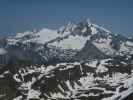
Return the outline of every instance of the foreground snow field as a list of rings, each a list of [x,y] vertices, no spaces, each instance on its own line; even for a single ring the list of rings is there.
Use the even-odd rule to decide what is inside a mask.
[[[6,70],[1,74],[0,79],[0,84],[5,81],[12,80],[11,82],[14,82],[13,87],[10,87],[10,91],[9,92],[5,91],[4,90],[4,86],[0,88],[3,89],[3,94],[2,92],[0,98],[9,98],[15,100],[59,100],[72,100],[70,99],[79,100],[123,100],[129,95],[133,92],[133,66],[131,65],[131,59],[125,60],[128,58],[124,58],[120,61],[118,61],[114,58],[115,59],[90,60],[84,61],[86,62],[60,63],[55,65],[51,65],[45,66],[46,65],[34,66],[26,66],[22,68],[21,68],[13,74],[10,70],[6,71]],[[12,90],[16,94],[14,94],[10,96],[10,93]],[[115,61],[116,61],[118,62],[116,64]],[[126,62],[130,62],[130,63],[126,63]]]

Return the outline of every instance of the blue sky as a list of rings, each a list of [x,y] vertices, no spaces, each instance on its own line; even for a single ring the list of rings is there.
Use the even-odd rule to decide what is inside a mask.
[[[45,27],[55,29],[53,28],[58,28],[63,25],[64,25],[69,21],[73,21],[77,22],[83,19],[88,17],[89,18],[95,23],[101,25],[110,30],[116,33],[118,33],[126,35],[132,35],[133,37],[133,0],[0,0],[0,35],[10,35],[14,34],[18,32],[23,32],[28,30],[39,29]]]

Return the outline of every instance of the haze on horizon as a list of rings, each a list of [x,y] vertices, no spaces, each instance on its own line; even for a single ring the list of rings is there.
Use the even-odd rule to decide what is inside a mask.
[[[64,25],[70,21],[73,21],[78,22],[83,19],[86,18],[90,18],[92,22],[102,26],[111,31],[117,33],[122,34],[126,36],[133,36],[133,1],[131,0],[1,0],[0,3],[0,36],[3,36],[12,35],[19,32],[23,32],[25,31],[37,29],[46,28],[56,29]]]

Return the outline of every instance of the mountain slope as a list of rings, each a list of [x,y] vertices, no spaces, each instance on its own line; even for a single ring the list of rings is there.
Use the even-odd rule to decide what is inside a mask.
[[[125,57],[120,58],[118,59],[119,58],[97,60],[97,59],[93,60],[89,60],[81,63],[76,62],[72,63],[59,63],[53,66],[54,65],[44,66],[46,65],[36,66],[27,66],[24,68],[20,68],[16,73],[12,75],[11,79],[16,82],[15,86],[17,93],[12,97],[16,98],[13,100],[29,100],[34,99],[41,100],[39,99],[50,100],[56,99],[67,100],[75,99],[82,100],[90,99],[93,100],[122,100],[126,97],[133,92],[132,88],[133,82],[132,84],[133,76],[133,72],[132,74],[133,67],[131,64],[131,58],[128,59],[128,62]],[[8,73],[2,74],[4,76],[3,80],[7,80],[4,78],[9,74],[10,70],[9,69]],[[5,94],[5,97],[9,94],[5,93]]]
[[[68,23],[66,26],[62,27],[58,30],[43,29],[38,31],[31,32],[19,33],[14,37],[12,38],[8,38],[8,47],[12,47],[15,48],[21,46],[22,49],[23,47],[25,51],[33,51],[33,53],[38,54],[39,59],[42,59],[44,63],[45,62],[50,62],[55,61],[54,60],[58,62],[63,61],[71,61],[75,59],[75,57],[79,58],[76,60],[79,60],[88,59],[90,54],[94,57],[94,55],[96,59],[100,55],[105,56],[101,58],[105,58],[107,56],[113,57],[119,55],[128,55],[133,54],[133,42],[129,39],[118,34],[115,34],[102,27],[92,23],[91,22],[87,20],[84,20],[78,23]],[[82,59],[81,59],[84,54],[84,51],[90,53],[87,55]],[[87,41],[91,41],[90,42],[87,46]],[[30,56],[29,56],[29,58],[34,58]],[[76,56],[81,56],[81,58]]]

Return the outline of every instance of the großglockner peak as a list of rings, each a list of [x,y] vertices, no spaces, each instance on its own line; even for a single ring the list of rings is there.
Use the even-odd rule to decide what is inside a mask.
[[[33,57],[36,63],[39,61],[36,59],[38,56],[41,62],[50,61],[50,62],[56,59],[58,63],[58,61],[71,61],[76,59],[77,60],[83,60],[90,58],[90,59],[95,58],[105,58],[109,56],[112,57],[119,55],[123,56],[126,55],[132,55],[133,53],[133,42],[131,41],[127,38],[119,34],[115,34],[112,32],[106,29],[101,26],[94,24],[88,19],[86,19],[77,23],[71,22],[70,21],[67,25],[63,26],[57,30],[55,30],[44,28],[38,31],[34,31],[32,32],[28,31],[23,33],[17,33],[14,37],[6,39],[8,40],[7,52],[14,52],[16,56],[16,52],[20,52],[21,51],[25,57],[19,57],[23,60],[28,57],[31,62]],[[33,52],[29,54],[28,52]]]

